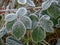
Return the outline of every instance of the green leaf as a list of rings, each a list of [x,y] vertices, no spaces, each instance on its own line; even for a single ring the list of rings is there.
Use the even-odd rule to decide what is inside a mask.
[[[33,41],[38,42],[43,41],[46,36],[46,33],[45,32],[41,27],[37,26],[33,31],[32,33],[32,37]]]
[[[59,7],[56,3],[52,3],[52,5],[48,8],[47,13],[52,17],[56,19],[57,18],[60,16],[60,5]]]
[[[51,17],[51,19],[50,19],[54,24],[55,26],[58,22],[57,19],[55,19]]]
[[[43,15],[47,14],[48,16],[47,10],[43,10],[45,11],[42,11],[42,15]]]
[[[6,45],[23,45],[21,42],[13,37],[9,36],[11,37],[7,37],[6,41]]]
[[[32,27],[32,23],[31,19],[27,16],[23,16],[21,17],[20,18],[20,19],[24,24],[26,27],[26,29],[31,29]]]
[[[36,26],[38,21],[38,16],[36,15],[31,15],[29,16],[32,21],[32,28],[33,30]]]
[[[6,25],[7,31],[12,31],[12,28],[13,24],[17,21],[15,20],[14,20],[10,22],[6,22],[5,27]]]
[[[50,20],[44,19],[44,17],[41,17],[40,20],[40,26],[47,32],[54,32],[53,26],[53,22]]]
[[[24,36],[24,35],[26,32],[26,28],[24,24],[22,23],[24,22],[18,21],[14,23],[12,27],[13,33],[16,38],[19,39],[23,36]]]
[[[0,38],[0,45],[2,45],[2,40]]]

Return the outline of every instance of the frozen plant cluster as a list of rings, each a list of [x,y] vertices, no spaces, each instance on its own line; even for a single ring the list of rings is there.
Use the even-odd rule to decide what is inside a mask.
[[[12,35],[11,36],[9,36],[6,38],[6,45],[25,45],[20,41],[22,37],[24,37],[25,34],[26,34],[27,31],[32,31],[31,38],[32,38],[33,42],[36,42],[37,43],[37,42],[42,42],[46,38],[46,32],[53,33],[54,32],[54,28],[53,28],[54,24],[53,21],[51,21],[51,17],[53,17],[55,19],[60,16],[60,10],[59,10],[59,0],[43,0],[42,6],[40,7],[39,8],[42,8],[41,11],[34,10],[34,12],[32,13],[30,12],[30,10],[28,10],[27,6],[22,6],[17,10],[16,13],[5,14],[5,20],[6,22],[5,22],[5,25],[2,27],[2,29],[0,30],[0,39],[2,39],[3,36],[6,35],[7,33],[12,33]],[[34,3],[32,0],[17,0],[17,1],[20,5],[26,5],[27,4],[30,7],[36,8],[35,4]],[[60,27],[60,19],[58,19],[58,24],[55,26],[58,28]],[[42,14],[43,11],[47,10],[47,12],[48,14]],[[58,13],[58,17],[56,13]],[[55,11],[55,9],[58,9]],[[53,11],[54,13],[52,13]],[[53,9],[54,6],[54,9]],[[52,10],[54,10],[52,11]],[[37,7],[38,8],[38,7]],[[54,11],[55,11],[55,12]]]

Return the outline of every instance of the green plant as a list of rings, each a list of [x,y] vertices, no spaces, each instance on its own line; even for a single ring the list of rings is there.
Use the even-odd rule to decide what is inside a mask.
[[[58,17],[59,17],[60,15],[60,9],[59,11],[60,7],[59,4],[56,2],[60,2],[58,1],[51,0],[45,1],[43,0],[42,6],[40,7],[41,6],[37,7],[34,6],[36,6],[33,2],[32,0],[18,0],[17,2],[21,5],[19,9],[17,9],[17,12],[15,9],[11,9],[16,12],[15,13],[11,13],[5,14],[5,22],[6,20],[5,24],[0,31],[0,38],[4,44],[5,45],[30,45],[29,42],[30,44],[30,40],[33,44],[31,45],[38,45],[38,43],[42,44],[43,45],[51,45],[49,43],[45,41],[46,36],[46,32],[53,33],[54,33],[54,28],[52,27],[60,28],[60,20]],[[56,20],[57,20],[57,17],[58,19],[58,24],[55,25],[52,19],[52,18]],[[4,11],[8,11],[9,10],[6,10],[10,8],[8,6],[11,6],[9,5],[6,7],[8,8]],[[33,8],[34,12],[33,10],[31,13],[30,8]],[[46,11],[46,13],[43,12]],[[25,5],[26,3],[26,7]],[[10,7],[11,8],[13,6]],[[36,10],[37,9],[39,10]]]

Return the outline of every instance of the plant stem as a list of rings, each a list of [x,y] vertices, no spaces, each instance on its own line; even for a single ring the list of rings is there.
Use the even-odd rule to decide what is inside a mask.
[[[43,45],[47,45],[45,43],[41,42],[39,42]]]
[[[28,45],[29,45],[28,41],[27,44]]]
[[[49,43],[44,40],[43,41],[43,42],[49,45],[51,45]]]

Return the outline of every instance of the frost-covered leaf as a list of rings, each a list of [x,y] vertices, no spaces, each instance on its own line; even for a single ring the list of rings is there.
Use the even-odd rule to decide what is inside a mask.
[[[43,41],[46,36],[46,32],[39,26],[38,26],[33,30],[32,35],[32,37],[33,41],[38,42]]]
[[[58,20],[58,24],[55,26],[58,28],[60,28],[60,17]]]
[[[40,26],[47,32],[54,32],[53,26],[53,22],[50,20],[45,19],[43,16],[40,18]]]
[[[59,38],[56,44],[56,45],[60,45],[60,40]]]
[[[32,27],[32,23],[31,19],[27,16],[23,16],[21,17],[20,18],[20,19],[24,24],[26,28],[27,29],[31,29]]]
[[[6,41],[6,45],[23,45],[21,42],[16,39],[12,37],[7,37]]]
[[[18,3],[21,4],[26,4],[27,0],[18,0]]]
[[[60,0],[57,0],[59,7],[60,5]]]
[[[8,22],[15,20],[17,18],[16,14],[10,13],[12,14],[9,14],[5,15],[5,19],[7,23]]]
[[[48,0],[42,3],[42,10],[46,10],[51,6],[52,2],[52,0]]]
[[[30,6],[36,7],[35,6],[35,5],[33,1],[31,0],[27,0],[27,4]]]
[[[2,38],[7,32],[7,31],[6,27],[2,27],[2,29],[0,31],[0,38]]]
[[[56,3],[52,3],[52,5],[48,8],[47,13],[52,17],[55,19],[59,17],[60,15],[60,8]]]
[[[16,39],[20,39],[23,35],[24,37],[24,35],[26,32],[26,28],[24,24],[22,23],[24,22],[18,21],[14,23],[12,28],[14,36],[18,38]]]
[[[18,9],[16,13],[17,16],[20,17],[18,16],[23,16],[27,14],[27,9],[24,7],[22,7]]]
[[[38,16],[34,14],[33,14],[29,16],[32,21],[32,28],[33,30],[36,26],[38,21]]]
[[[48,20],[50,20],[50,16],[46,15],[43,15],[41,18]]]
[[[7,29],[7,31],[12,31],[12,28],[13,24],[17,21],[15,20],[9,22],[8,23],[7,21],[5,25]]]

